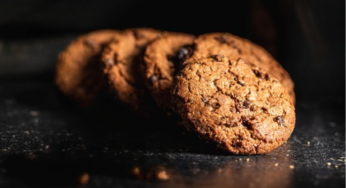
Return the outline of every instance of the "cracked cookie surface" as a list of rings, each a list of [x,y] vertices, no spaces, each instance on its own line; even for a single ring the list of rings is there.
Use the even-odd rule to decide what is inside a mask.
[[[102,60],[104,67],[104,71],[108,78],[110,92],[122,103],[133,111],[144,116],[150,116],[156,107],[145,87],[144,81],[140,72],[140,65],[142,62],[142,57],[146,45],[161,35],[161,32],[157,30],[146,28],[140,28],[138,29],[129,29],[115,35],[110,43],[105,48],[102,54]]]
[[[119,33],[119,31],[113,30],[99,30],[81,36],[71,42],[59,56],[55,72],[55,82],[59,89],[67,96],[81,105],[86,106],[94,104],[98,99],[100,92],[106,84],[105,77],[101,69],[100,54],[103,47],[115,34]]]
[[[167,114],[171,114],[170,103],[171,99],[170,90],[176,71],[180,63],[189,52],[187,47],[193,43],[194,36],[189,34],[170,32],[166,32],[163,36],[157,39],[147,46],[144,56],[144,62],[142,70],[144,77],[146,85],[151,95],[160,108],[164,110]]]
[[[290,76],[286,70],[265,50],[261,47],[253,43],[246,39],[238,37],[228,33],[210,33],[208,34],[201,35],[194,40],[194,47],[193,52],[191,57],[186,60],[188,62],[194,61],[196,59],[216,54],[221,54],[230,59],[236,59],[241,58],[257,67],[264,69],[266,71],[279,81],[286,90],[290,97],[294,105],[295,99],[294,84]]]
[[[176,77],[172,87],[172,106],[183,119],[187,128],[198,133],[202,138],[215,142],[218,147],[235,154],[262,154],[267,153],[278,147],[286,141],[290,136],[294,129],[295,123],[295,112],[294,107],[288,95],[279,82],[274,78],[261,69],[250,65],[241,59],[235,60],[231,60],[221,55],[216,55],[206,58],[201,58],[187,64],[180,70]]]

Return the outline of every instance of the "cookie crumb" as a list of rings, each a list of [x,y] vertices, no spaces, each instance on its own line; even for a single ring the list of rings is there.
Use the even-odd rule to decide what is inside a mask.
[[[331,166],[331,163],[329,162],[326,164],[329,166]]]
[[[335,165],[335,168],[338,168],[338,165]]]
[[[78,180],[78,184],[81,185],[86,185],[88,183],[89,179],[90,178],[88,173],[84,172],[79,176]]]
[[[132,173],[137,179],[152,180],[167,180],[170,178],[168,173],[167,172],[167,171],[161,168],[156,167],[149,169],[142,169],[139,167],[135,167],[132,169]]]
[[[160,180],[168,180],[169,178],[169,176],[165,170],[161,170],[163,171],[159,171],[157,175],[157,179]]]
[[[137,177],[141,176],[140,175],[140,171],[139,167],[134,167],[132,170],[132,174],[136,176]]]
[[[239,157],[239,161],[242,161],[241,157],[240,159]]]
[[[294,165],[290,165],[289,167],[290,169],[294,169],[295,168]]]
[[[276,168],[278,165],[278,163],[275,163]]]
[[[249,162],[249,160],[251,159],[247,158],[246,161]]]
[[[310,146],[310,142],[307,142],[307,145]]]

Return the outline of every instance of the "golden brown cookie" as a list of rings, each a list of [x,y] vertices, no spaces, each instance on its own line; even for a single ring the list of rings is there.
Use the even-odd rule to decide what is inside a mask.
[[[174,78],[177,69],[180,63],[188,53],[188,46],[192,44],[194,36],[189,34],[170,32],[166,32],[163,36],[157,39],[147,46],[144,56],[144,62],[142,72],[144,75],[144,79],[146,86],[152,97],[161,109],[163,109],[167,114],[171,114],[170,103],[171,99],[170,92],[170,88]]]
[[[80,105],[85,106],[95,103],[99,95],[100,91],[105,86],[104,75],[100,65],[100,53],[105,43],[109,42],[113,35],[119,33],[119,31],[111,30],[99,30],[81,36],[69,44],[63,52],[59,56],[58,61],[56,66],[55,79],[56,84],[63,93],[70,98],[78,102]]]
[[[246,39],[241,38],[228,33],[210,33],[199,36],[195,39],[194,44],[193,54],[186,62],[194,61],[196,59],[203,57],[207,57],[211,55],[218,54],[223,55],[231,59],[238,59],[239,57],[252,64],[263,69],[276,78],[287,91],[293,103],[295,103],[294,83],[285,69],[265,50],[261,47],[253,43]]]
[[[215,142],[218,147],[235,154],[262,154],[267,153],[278,147],[286,141],[290,136],[294,129],[295,123],[295,113],[294,106],[291,101],[285,90],[277,80],[263,70],[245,63],[242,59],[234,60],[230,60],[221,55],[215,55],[207,58],[201,58],[187,64],[177,75],[172,88],[172,105],[185,122],[187,128],[196,132],[203,138]]]
[[[161,35],[161,31],[147,28],[140,28],[138,29],[129,29],[115,35],[110,43],[105,48],[102,54],[102,61],[104,65],[104,71],[107,75],[109,84],[109,88],[111,92],[117,99],[135,112],[148,117],[152,111],[157,107],[150,97],[150,95],[146,89],[145,84],[140,72],[140,65],[142,62],[142,58],[146,45]]]

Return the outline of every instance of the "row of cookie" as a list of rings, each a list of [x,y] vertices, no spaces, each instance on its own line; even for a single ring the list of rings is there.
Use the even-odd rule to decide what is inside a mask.
[[[67,47],[59,56],[56,68],[55,80],[58,87],[65,95],[82,106],[89,106],[98,103],[106,98],[116,98],[134,111],[144,116],[151,114],[155,106],[153,102],[145,88],[143,80],[140,73],[140,59],[147,44],[162,35],[162,32],[154,29],[140,28],[141,29],[115,30],[101,30],[92,32],[81,36],[70,43]]]
[[[179,63],[185,60],[189,61],[201,57],[205,57],[212,54],[223,54],[231,59],[240,57],[269,72],[280,81],[289,94],[294,104],[295,98],[293,88],[293,83],[288,74],[265,50],[245,39],[240,38],[227,33],[215,33],[202,35],[196,38],[188,34],[168,32],[162,32],[152,29],[143,28],[139,29],[131,29],[123,31],[111,30],[102,30],[93,32],[82,36],[74,41],[60,54],[56,69],[56,82],[60,90],[65,94],[82,105],[89,105],[95,103],[100,96],[103,96],[107,83],[110,83],[110,87],[117,98],[137,112],[147,112],[152,104],[148,104],[148,95],[143,83],[145,83],[149,92],[160,107],[169,112],[170,95],[169,90]],[[141,58],[144,52],[144,62]]]
[[[174,101],[173,105],[176,111],[184,120],[188,128],[197,132],[204,137],[217,143],[225,149],[234,153],[251,154],[268,152],[282,144],[289,136],[293,130],[295,119],[293,104],[295,100],[293,88],[293,83],[288,74],[265,50],[249,41],[227,33],[214,33],[202,35],[196,38],[188,34],[158,31],[153,29],[142,28],[121,31],[107,30],[93,32],[80,37],[71,43],[59,57],[56,72],[56,82],[62,92],[82,105],[89,105],[106,96],[113,96],[136,112],[145,116],[155,114],[156,106],[152,99],[168,114],[172,113],[170,102]],[[197,69],[190,67],[201,64],[211,66]],[[248,63],[232,63],[240,58]],[[174,76],[179,72],[174,84]],[[172,85],[174,89],[170,92]],[[229,72],[219,72],[225,70]]]

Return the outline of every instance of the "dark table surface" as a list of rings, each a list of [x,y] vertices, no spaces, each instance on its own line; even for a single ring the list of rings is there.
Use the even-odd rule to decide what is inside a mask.
[[[83,187],[232,187],[240,188],[345,187],[345,4],[343,0],[324,1],[301,0],[297,1],[275,0],[216,1],[198,4],[186,1],[94,0],[74,1],[66,0],[54,1],[36,0],[26,1],[20,0],[0,1],[0,187],[76,187],[81,183],[86,183]],[[152,27],[162,30],[180,31],[195,34],[224,31],[248,38],[268,49],[288,71],[294,80],[297,99],[296,109],[297,121],[295,130],[289,140],[279,148],[266,155],[241,156],[228,154],[203,141],[194,134],[185,130],[181,124],[166,118],[143,119],[132,114],[122,107],[112,104],[86,109],[77,107],[67,101],[57,90],[53,83],[53,71],[57,56],[71,40],[81,33],[103,28],[121,29],[142,26]]]
[[[345,187],[345,136],[344,101],[341,96],[323,97],[322,101],[310,100],[299,100],[296,105],[297,121],[296,127],[290,139],[280,147],[269,154],[246,156],[231,155],[215,148],[213,145],[205,143],[192,133],[185,130],[183,126],[168,119],[158,119],[145,120],[128,112],[121,107],[113,105],[84,109],[76,107],[64,99],[54,86],[52,69],[58,53],[74,36],[63,36],[51,38],[5,41],[1,43],[0,60],[3,72],[0,84],[0,187],[75,187],[87,173],[90,178],[85,187],[261,187],[265,188],[278,187]],[[7,72],[13,76],[6,76]]]

